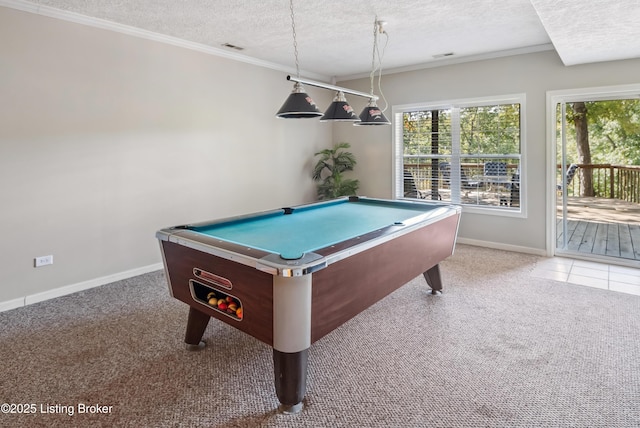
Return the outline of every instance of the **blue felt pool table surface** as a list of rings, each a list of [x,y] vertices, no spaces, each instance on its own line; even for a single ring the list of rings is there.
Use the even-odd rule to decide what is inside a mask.
[[[379,229],[401,223],[439,208],[435,205],[360,199],[356,202],[342,199],[334,201],[296,208],[289,214],[282,210],[249,217],[218,222],[208,225],[190,227],[192,231],[237,244],[243,245],[278,254],[284,259],[298,259],[307,253],[345,241]]]

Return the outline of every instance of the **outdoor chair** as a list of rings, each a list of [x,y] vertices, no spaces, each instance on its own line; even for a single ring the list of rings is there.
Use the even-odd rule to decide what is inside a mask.
[[[514,178],[509,179],[507,175],[507,166],[506,162],[490,161],[484,163],[482,181],[488,191],[495,192],[495,195],[501,206],[505,206],[509,204],[509,197],[503,193],[505,191],[510,192],[513,188],[511,181]]]
[[[519,206],[520,202],[520,181],[519,179],[520,175],[520,171],[518,167],[518,170],[512,175],[511,180],[508,186],[510,193],[510,197],[509,206]]]
[[[504,184],[507,180],[507,165],[503,162],[499,162],[491,161],[485,163],[484,166],[483,179],[485,183],[489,185],[496,184]]]
[[[576,173],[578,168],[578,164],[572,164],[567,168],[566,173],[566,186],[568,187],[571,183]],[[558,192],[562,192],[562,188],[563,184],[561,183],[562,184],[557,184],[557,190]]]
[[[405,169],[404,172],[404,197],[409,198],[426,199],[426,194],[418,189],[413,175],[410,171]]]
[[[476,190],[480,187],[481,183],[476,180],[472,180],[467,177],[465,171],[461,166],[460,171],[461,188],[467,191],[465,196],[468,196],[469,190]],[[451,167],[450,163],[446,162],[439,163],[439,169],[443,179],[444,184],[450,186],[451,176]]]

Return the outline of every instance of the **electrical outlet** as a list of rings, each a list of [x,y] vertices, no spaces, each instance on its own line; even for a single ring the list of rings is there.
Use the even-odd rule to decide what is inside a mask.
[[[48,256],[44,256],[36,257],[34,260],[34,267],[40,267],[53,264],[53,255],[46,255]]]

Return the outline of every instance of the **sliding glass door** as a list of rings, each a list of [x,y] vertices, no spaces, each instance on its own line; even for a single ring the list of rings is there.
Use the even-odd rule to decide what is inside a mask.
[[[551,219],[554,254],[563,254],[603,261],[628,261],[630,265],[640,262],[640,95],[640,88],[614,90],[597,93],[565,92],[551,97],[553,112],[553,134],[554,158],[549,167],[553,195]]]

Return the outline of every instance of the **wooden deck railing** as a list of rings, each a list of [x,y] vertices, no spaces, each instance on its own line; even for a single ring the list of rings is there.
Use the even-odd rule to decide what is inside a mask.
[[[640,166],[634,165],[594,164],[578,164],[579,167],[570,185],[568,195],[573,196],[582,196],[581,175],[588,171],[592,173],[593,186],[596,197],[615,199],[636,203],[640,203]],[[417,164],[405,163],[404,168],[410,170],[414,176],[419,189],[427,190],[434,186],[443,187],[442,176],[440,170],[432,171],[431,163],[421,163]],[[462,163],[461,168],[467,178],[482,175],[484,163]],[[507,163],[507,174],[510,178],[517,171],[518,165],[514,163]],[[560,165],[557,165],[557,183],[560,183]]]
[[[628,165],[598,164],[578,164],[579,167],[570,185],[568,194],[574,196],[582,196],[583,190],[581,184],[581,175],[590,172],[592,175],[593,187],[595,192],[594,196],[604,198],[617,199],[636,203],[640,202],[640,166]],[[558,177],[560,177],[560,165],[558,165]]]
[[[442,173],[439,168],[432,172],[432,166],[428,163],[413,164],[405,163],[404,165],[404,169],[410,171],[415,178],[417,187],[421,190],[427,190],[431,188],[433,181],[441,182],[443,180]],[[464,175],[468,179],[474,179],[475,177],[482,176],[484,167],[484,163],[461,163],[461,169]],[[507,163],[507,176],[510,177],[518,171],[518,165],[514,163]],[[443,187],[443,183],[440,183],[439,187]]]

